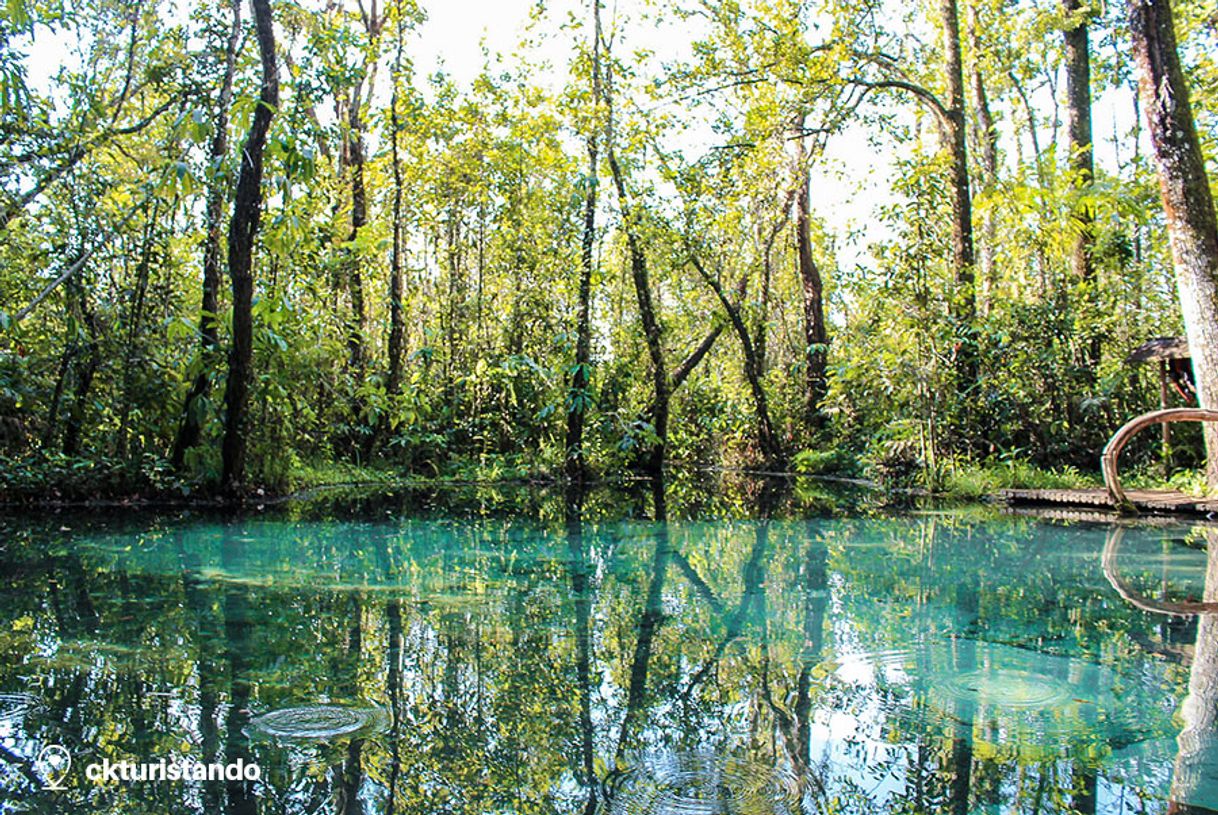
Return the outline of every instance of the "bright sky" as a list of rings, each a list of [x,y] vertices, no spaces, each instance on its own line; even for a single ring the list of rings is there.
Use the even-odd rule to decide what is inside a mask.
[[[528,35],[529,13],[536,3],[525,0],[450,0],[443,2],[420,0],[427,12],[427,20],[420,28],[413,54],[416,70],[421,75],[428,75],[441,64],[460,83],[469,83],[480,72],[483,62],[482,47],[484,43],[492,58],[497,54],[508,57]],[[548,4],[545,28],[551,30],[566,18],[566,13],[579,5],[566,0]],[[571,37],[551,38],[549,47],[541,55],[555,62],[559,69],[569,56],[568,44]]]
[[[420,88],[426,77],[441,66],[461,85],[467,85],[482,71],[488,53],[493,64],[498,56],[509,65],[513,54],[522,52],[534,63],[541,59],[550,63],[550,69],[537,77],[556,86],[563,81],[574,37],[586,37],[586,33],[560,29],[575,14],[581,19],[588,13],[588,0],[446,0],[420,0],[428,15],[409,48]],[[815,210],[831,232],[838,234],[838,264],[847,267],[868,261],[867,245],[886,236],[874,222],[875,208],[890,201],[891,153],[878,154],[867,145],[864,131],[859,129],[831,140],[823,165],[815,180]],[[691,35],[685,23],[661,26],[645,18],[647,4],[629,0],[605,0],[603,18],[607,29],[626,16],[633,18],[624,36],[624,46],[632,51],[641,48],[654,51],[656,64],[686,58]],[[1132,123],[1132,103],[1127,93],[1097,94],[1094,112],[1097,162],[1103,167],[1116,168],[1114,131],[1125,132]],[[63,59],[71,59],[76,44],[64,35],[40,32],[28,63],[31,86],[46,89]],[[853,246],[843,238],[852,228],[866,232]],[[1033,101],[1045,111],[1053,104],[1044,90]],[[1012,155],[1015,146],[1008,134],[1000,147]],[[1042,147],[1051,144],[1054,138],[1047,130],[1041,133]],[[530,21],[539,6],[544,6],[541,19]],[[1128,157],[1132,146],[1122,145],[1122,153]],[[539,39],[537,31],[550,35]],[[522,49],[525,40],[534,43]]]

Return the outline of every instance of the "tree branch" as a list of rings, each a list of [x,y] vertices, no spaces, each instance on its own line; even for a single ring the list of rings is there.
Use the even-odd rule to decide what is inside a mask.
[[[874,81],[868,81],[860,79],[851,79],[850,83],[864,89],[864,93],[859,97],[860,103],[868,91],[886,89],[901,90],[911,93],[921,101],[927,104],[938,117],[947,124],[951,122],[951,112],[933,92],[917,84],[903,80],[893,79]]]

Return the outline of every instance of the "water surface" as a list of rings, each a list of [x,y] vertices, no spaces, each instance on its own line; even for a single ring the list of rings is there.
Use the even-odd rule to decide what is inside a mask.
[[[0,603],[0,796],[5,811],[139,813],[992,813],[1207,813],[1218,807],[1218,637],[1210,614],[1167,614],[1218,596],[1218,537],[1211,527],[1045,523],[978,510],[815,515],[824,505],[806,499],[764,513],[751,498],[732,506],[688,502],[673,510],[645,495],[634,502],[527,498],[512,509],[348,502],[317,511],[275,511],[228,518],[190,513],[4,519]],[[94,783],[83,772],[89,762],[162,760],[258,763],[261,780]],[[74,760],[61,791],[48,790],[39,752],[52,743],[65,746]]]

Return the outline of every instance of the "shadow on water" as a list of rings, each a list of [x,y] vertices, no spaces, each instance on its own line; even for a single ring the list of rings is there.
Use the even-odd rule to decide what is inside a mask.
[[[1218,643],[1218,534],[1212,529],[1052,525],[972,511],[903,515],[842,513],[781,483],[738,485],[723,495],[696,494],[689,484],[650,482],[615,493],[577,488],[512,497],[482,492],[421,502],[401,496],[243,516],[5,519],[0,557],[9,582],[0,589],[0,810],[75,813],[552,813],[624,815],[651,813],[924,813],[928,815],[1213,815],[1218,795]],[[98,783],[85,776],[90,763],[162,761],[258,766],[259,777]],[[74,760],[62,790],[43,789],[54,772],[39,756],[48,745],[63,745]]]

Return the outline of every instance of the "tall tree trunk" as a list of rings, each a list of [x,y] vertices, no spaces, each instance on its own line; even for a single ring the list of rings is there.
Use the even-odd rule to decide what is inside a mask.
[[[351,314],[348,325],[349,362],[354,379],[354,389],[350,404],[353,430],[352,447],[366,459],[371,457],[379,432],[379,422],[368,428],[360,425],[366,402],[358,392],[365,378],[368,358],[367,343],[367,313],[363,275],[364,260],[357,242],[360,232],[367,223],[367,194],[365,180],[364,107],[370,105],[375,86],[378,61],[377,56],[384,15],[379,14],[377,0],[372,0],[369,11],[360,3],[360,13],[368,43],[363,59],[362,73],[351,89],[346,105],[347,120],[342,155],[350,171],[351,219],[347,250],[347,281],[351,302]],[[364,97],[365,83],[368,96]]]
[[[1067,98],[1067,127],[1070,144],[1070,166],[1073,187],[1077,196],[1085,195],[1092,185],[1094,174],[1092,139],[1089,38],[1087,10],[1079,0],[1061,0],[1069,24],[1064,34]],[[1096,297],[1093,262],[1094,222],[1092,207],[1077,199],[1072,210],[1075,232],[1071,253],[1071,268],[1077,282],[1081,284],[1084,297],[1094,309]],[[1097,334],[1087,338],[1086,361],[1093,374],[1100,361],[1100,339]]]
[[[569,384],[566,445],[566,464],[568,477],[581,481],[586,474],[586,462],[583,447],[583,435],[586,410],[590,403],[589,393],[591,350],[591,328],[590,307],[594,258],[598,180],[598,123],[594,122],[587,142],[588,170],[585,182],[583,236],[582,234],[578,302],[576,356]],[[599,10],[600,0],[592,0],[594,7],[593,47],[592,54],[592,100],[594,107],[600,104],[602,96],[600,69],[600,45],[601,35]]]
[[[367,224],[367,199],[364,172],[365,162],[363,109],[366,104],[370,104],[375,85],[378,62],[377,55],[384,16],[378,12],[378,3],[373,0],[368,11],[360,4],[361,17],[368,42],[363,60],[362,73],[351,90],[346,105],[347,120],[342,155],[350,171],[351,217],[348,252],[348,283],[352,312],[348,328],[348,345],[351,365],[358,385],[363,379],[366,361],[366,311],[363,278],[363,260],[355,243],[361,229]],[[362,400],[356,398],[352,405],[357,417],[362,410]],[[365,82],[368,96],[364,98]]]
[[[655,476],[662,470],[665,453],[670,396],[671,391],[662,344],[662,334],[651,293],[646,257],[638,234],[633,212],[628,197],[624,178],[611,141],[608,150],[608,160],[618,195],[631,263],[631,273],[638,302],[640,319],[652,367],[653,399],[651,409],[652,422],[657,441],[647,460],[647,469]]]
[[[1180,65],[1169,0],[1130,0],[1129,10],[1133,48],[1139,75],[1139,88],[1155,158],[1184,319],[1189,342],[1200,405],[1205,408],[1218,408],[1218,221],[1190,106],[1188,89]],[[1211,489],[1218,489],[1218,425],[1205,423],[1208,481]]]
[[[797,200],[796,234],[798,266],[801,285],[805,347],[805,387],[803,413],[805,425],[810,430],[819,429],[823,424],[821,405],[827,390],[827,347],[829,341],[824,313],[824,287],[819,268],[814,258],[811,235],[811,179],[807,151],[801,142],[799,168],[801,179]],[[802,132],[805,123],[801,118],[799,125]]]
[[[251,0],[263,74],[259,98],[241,155],[242,159],[228,239],[228,263],[232,290],[233,334],[225,396],[226,414],[225,432],[222,447],[222,489],[231,496],[240,489],[245,473],[246,417],[252,358],[252,303],[253,285],[252,264],[254,243],[261,216],[263,156],[268,131],[279,102],[279,93],[272,14],[269,0]]]
[[[232,0],[232,22],[226,47],[224,72],[213,125],[214,129],[210,150],[212,174],[210,179],[205,212],[206,235],[204,249],[202,298],[199,322],[199,369],[186,397],[181,424],[171,454],[171,464],[176,471],[183,469],[186,452],[200,441],[201,429],[200,402],[210,394],[212,368],[219,348],[217,318],[221,280],[223,206],[227,195],[227,175],[220,170],[228,150],[228,114],[231,103],[236,56],[241,32],[241,0]]]
[[[657,477],[661,474],[666,450],[667,426],[672,388],[666,366],[662,340],[662,331],[651,291],[646,257],[638,232],[637,215],[631,206],[623,172],[617,159],[614,142],[614,126],[612,72],[611,66],[607,73],[603,97],[607,113],[607,159],[618,196],[623,228],[626,234],[633,282],[645,341],[651,363],[653,392],[651,410],[652,423],[657,441],[650,451],[645,464],[647,470]],[[600,3],[594,2],[595,28],[600,29]]]
[[[350,174],[351,218],[348,253],[348,283],[351,302],[351,316],[348,325],[348,340],[349,360],[356,377],[357,385],[363,374],[365,357],[364,342],[366,319],[362,274],[362,259],[355,245],[360,230],[367,224],[366,191],[364,181],[364,154],[361,109],[361,84],[357,84],[351,95],[348,112],[347,133],[347,142],[344,148]]]
[[[974,248],[972,224],[972,207],[969,185],[965,121],[965,102],[957,0],[941,0],[940,4],[944,57],[945,85],[947,93],[947,109],[943,118],[946,131],[951,161],[952,251],[955,288],[952,299],[952,314],[956,332],[956,390],[965,405],[978,379],[979,369],[975,330],[976,298],[974,274]]]
[[[975,4],[970,4],[968,13],[969,25],[969,34],[973,55],[971,73],[979,165],[981,190],[983,195],[992,197],[997,179],[998,147],[998,132],[992,117],[980,59],[981,48]],[[995,280],[995,266],[994,262],[997,234],[997,225],[991,207],[986,208],[981,219],[981,240],[977,248],[979,276],[977,298],[978,311],[983,316],[988,312]]]
[[[1045,199],[1045,191],[1047,187],[1042,150],[1040,144],[1035,110],[1032,105],[1028,93],[1023,84],[1013,72],[1008,72],[1008,77],[1021,101],[1027,122],[1037,182],[1037,191],[1038,205],[1037,216],[1039,225],[1038,234],[1042,236],[1049,234],[1047,207]],[[1047,287],[1047,273],[1048,261],[1043,238],[1036,241],[1037,268],[1039,285],[1038,296],[1041,300],[1045,299]]]
[[[387,391],[391,397],[400,393],[402,376],[402,359],[405,329],[403,313],[402,242],[403,186],[398,144],[401,127],[398,110],[399,100],[399,84],[401,80],[403,42],[401,16],[401,0],[396,0],[397,35],[390,116],[391,126],[391,155],[394,190],[392,213],[392,246],[390,280],[390,329],[388,341],[388,374]]]

